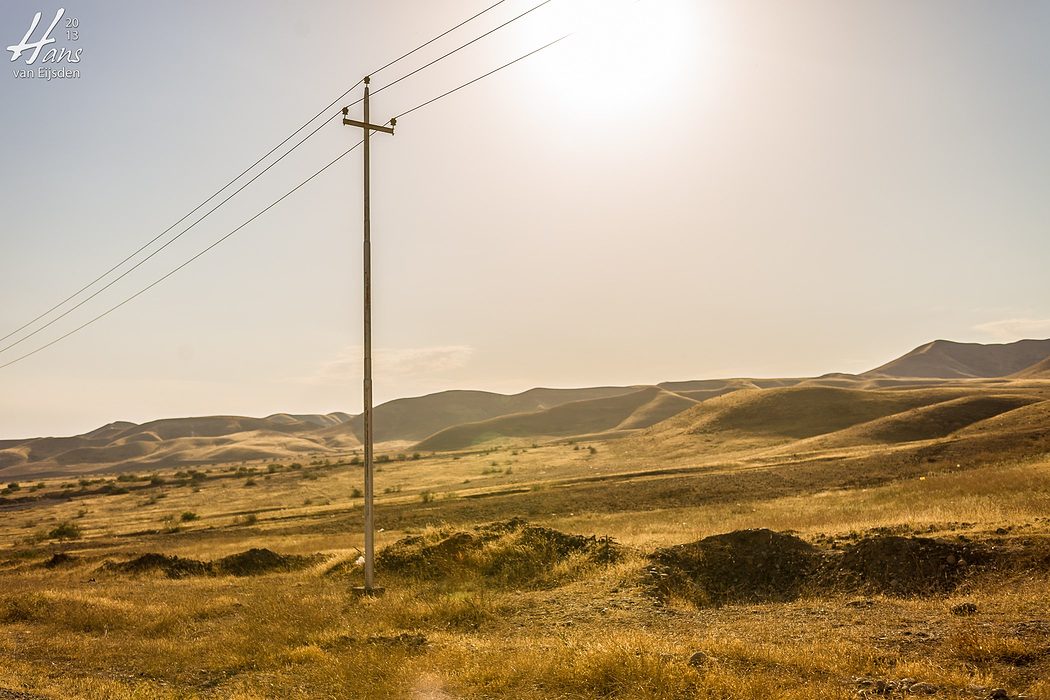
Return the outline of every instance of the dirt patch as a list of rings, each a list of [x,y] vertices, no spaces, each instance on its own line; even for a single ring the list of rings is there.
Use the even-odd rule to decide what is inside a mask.
[[[987,563],[990,557],[982,547],[969,543],[959,543],[929,538],[880,535],[866,538],[845,547],[839,555],[829,555],[821,578],[830,587],[906,596],[952,591],[970,572],[973,567]]]
[[[100,571],[130,574],[164,573],[169,578],[177,579],[192,576],[212,575],[216,572],[211,563],[202,561],[157,553],[147,553],[128,561],[122,562],[105,561],[100,567]]]
[[[213,563],[218,573],[239,576],[248,576],[259,575],[279,571],[292,571],[315,565],[324,561],[326,556],[319,554],[309,556],[287,555],[282,555],[267,549],[254,548],[249,550],[222,558]]]
[[[1010,546],[988,542],[979,543],[960,537],[958,541],[891,534],[870,534],[843,546],[835,541],[820,549],[792,535],[765,530],[744,530],[713,536],[695,542],[657,550],[651,557],[646,575],[657,601],[665,602],[675,594],[703,607],[732,603],[787,602],[803,595],[835,592],[908,596],[944,593],[954,590],[969,576],[985,571],[1012,572],[1023,562],[1025,570],[1039,569],[1045,555],[1046,543],[1028,539]]]
[[[403,538],[381,551],[377,557],[377,566],[402,574],[429,580],[479,575],[496,583],[527,586],[540,585],[568,573],[571,563],[603,565],[619,561],[623,551],[612,539],[570,534],[543,527],[530,525],[524,519],[516,518],[479,526],[470,531],[442,531]]]
[[[695,542],[657,550],[650,558],[652,564],[647,572],[658,600],[664,601],[677,594],[703,607],[738,602],[769,602],[793,600],[799,596],[806,584],[820,567],[821,555],[815,547],[795,536],[764,529],[738,531],[708,537]]]
[[[367,637],[355,637],[348,635],[342,635],[322,645],[325,649],[341,649],[364,646],[378,646],[394,648],[401,648],[411,650],[418,650],[427,646],[428,640],[425,635],[418,633],[400,633],[395,635],[374,635]]]
[[[56,552],[41,565],[45,568],[52,569],[75,565],[80,561],[80,557],[63,552]]]
[[[47,696],[40,695],[22,691],[5,688],[0,688],[0,700],[49,700]]]
[[[267,549],[254,548],[213,561],[203,561],[154,553],[148,553],[124,562],[105,561],[99,569],[103,571],[130,574],[162,573],[170,578],[177,579],[192,576],[222,575],[245,576],[263,575],[268,573],[297,570],[320,563],[326,558],[320,554],[308,556],[282,555]]]

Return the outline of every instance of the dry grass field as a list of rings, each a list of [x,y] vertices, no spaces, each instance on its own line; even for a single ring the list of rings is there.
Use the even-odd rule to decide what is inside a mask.
[[[1050,427],[1046,408],[1050,382],[1031,380],[959,382],[913,387],[827,381],[712,395],[646,427],[571,437],[506,435],[452,451],[413,450],[413,443],[388,443],[377,476],[378,575],[383,597],[355,598],[361,531],[360,467],[340,459],[252,461],[24,480],[4,490],[0,526],[0,698],[856,698],[861,697],[1050,698]],[[666,400],[658,389],[647,401],[629,400],[628,413],[659,409]]]

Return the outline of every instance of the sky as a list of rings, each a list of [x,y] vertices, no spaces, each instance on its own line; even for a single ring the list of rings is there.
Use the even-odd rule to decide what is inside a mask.
[[[573,30],[567,40],[399,120],[395,135],[377,134],[371,143],[376,401],[455,388],[515,392],[538,386],[618,385],[733,376],[802,376],[867,370],[936,337],[985,343],[1050,336],[1050,197],[1049,3],[774,0],[550,0],[543,7],[371,99],[373,121],[384,121]],[[0,5],[0,46],[19,44],[36,12],[43,13],[34,41],[63,7],[52,48],[82,49],[76,79],[19,78],[30,50],[0,73],[0,336],[14,330],[79,289],[175,222],[367,74],[491,4],[491,0],[136,2],[9,0]],[[362,162],[360,148],[189,266],[82,331],[0,371],[0,439],[81,433],[112,421],[191,415],[360,412]],[[254,215],[358,140],[359,131],[333,121],[263,176],[148,262],[53,325],[0,354],[0,364],[53,340],[135,293]],[[469,24],[371,79],[374,91],[540,2],[507,0]],[[0,344],[5,347],[67,309],[88,293]],[[64,33],[76,18],[76,41]]]

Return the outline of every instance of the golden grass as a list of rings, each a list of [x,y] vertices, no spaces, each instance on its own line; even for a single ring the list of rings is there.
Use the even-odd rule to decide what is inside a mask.
[[[2,514],[0,541],[0,687],[50,698],[473,698],[856,699],[860,681],[911,678],[935,685],[943,698],[974,697],[972,687],[1003,687],[1031,698],[1050,697],[1050,579],[1036,570],[995,578],[978,576],[950,595],[903,599],[876,596],[860,607],[841,594],[808,597],[789,603],[700,609],[679,600],[657,607],[640,576],[652,549],[735,529],[755,527],[841,535],[883,526],[945,536],[1022,538],[1050,533],[1050,459],[1019,439],[1015,452],[990,453],[965,461],[876,444],[798,456],[770,455],[766,439],[726,436],[731,455],[693,450],[681,435],[646,458],[647,438],[498,446],[383,464],[377,476],[381,548],[403,537],[529,513],[531,520],[563,531],[612,536],[628,547],[625,560],[606,566],[577,556],[547,563],[524,557],[501,578],[477,574],[422,579],[378,571],[386,596],[360,599],[348,591],[359,575],[341,573],[361,548],[358,467],[322,465],[237,476],[217,468],[196,483],[167,483],[122,493],[39,500]],[[98,572],[104,559],[122,560],[147,551],[211,560],[252,547],[267,547],[286,554],[327,553],[331,559],[306,570],[252,577],[205,576],[178,580]],[[475,573],[516,557],[494,546],[464,558]],[[77,523],[84,537],[65,543],[45,535],[64,521]],[[59,549],[73,553],[79,561],[50,571],[40,565]],[[950,609],[961,601],[975,604],[977,615],[955,616]],[[37,494],[59,493],[63,479],[50,479]],[[181,521],[182,512],[194,512],[200,519]]]

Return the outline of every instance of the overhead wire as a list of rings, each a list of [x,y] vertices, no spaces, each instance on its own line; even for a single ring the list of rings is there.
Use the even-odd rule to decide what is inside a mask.
[[[0,370],[28,358],[52,346],[102,319],[172,276],[215,248],[333,166],[364,143],[362,139],[247,220],[153,282],[108,309],[62,335],[22,355],[0,365]],[[384,126],[395,120],[424,108],[461,90],[543,51],[578,33],[578,30],[563,35],[541,46],[436,96],[401,112],[395,117],[387,121]]]
[[[76,298],[123,266],[184,222],[258,166],[362,84],[363,78],[338,96],[284,139],[270,149],[232,179],[172,224],[120,261],[73,293],[34,318],[0,338],[2,342],[28,328]],[[498,0],[478,12],[371,72],[374,75],[393,66],[506,2],[506,0]],[[12,348],[50,326],[56,321],[68,315],[69,311],[63,314],[18,340],[0,349],[0,353]],[[172,239],[173,241],[201,221],[199,220]],[[304,139],[289,150],[286,155],[303,143]],[[206,214],[203,219],[220,207],[215,207]],[[85,300],[85,302],[97,296],[97,292]],[[68,311],[78,309],[83,302]],[[307,138],[317,132],[315,128]],[[229,196],[219,206],[230,200]],[[245,189],[241,187],[235,194]],[[111,284],[98,291],[107,289]],[[418,73],[419,68],[411,73]]]

